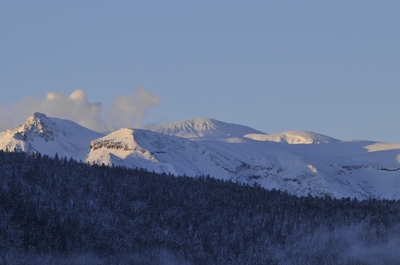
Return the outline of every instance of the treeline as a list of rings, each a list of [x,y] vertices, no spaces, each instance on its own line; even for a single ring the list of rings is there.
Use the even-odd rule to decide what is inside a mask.
[[[140,169],[91,165],[64,158],[52,158],[38,154],[29,155],[22,152],[0,152],[0,264],[91,264],[400,264],[400,201],[371,199],[362,201],[348,198],[343,199],[304,197],[296,197],[281,191],[269,191],[257,186],[243,185],[206,176],[192,177],[160,174]]]

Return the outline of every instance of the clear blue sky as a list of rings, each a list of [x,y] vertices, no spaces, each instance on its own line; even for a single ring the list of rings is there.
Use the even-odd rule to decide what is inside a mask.
[[[40,103],[51,92],[64,93],[67,97],[78,88],[84,90],[89,103],[101,102],[103,110],[110,109],[114,98],[133,94],[137,86],[159,99],[160,105],[149,108],[141,120],[142,124],[171,122],[190,118],[205,117],[246,125],[268,133],[275,133],[290,130],[309,130],[345,140],[355,139],[400,142],[400,1],[139,1],[0,1],[0,105],[3,116],[15,111],[15,106],[29,104],[28,95]]]

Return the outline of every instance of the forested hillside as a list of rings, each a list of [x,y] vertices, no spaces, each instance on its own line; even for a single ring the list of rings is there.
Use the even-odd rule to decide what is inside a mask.
[[[38,154],[31,155],[21,152],[0,152],[0,263],[7,264],[400,264],[400,201],[343,199],[304,197],[296,197],[283,192],[218,180],[208,176],[200,176],[196,178],[158,174],[141,169],[132,169],[85,164],[63,158],[52,158]]]

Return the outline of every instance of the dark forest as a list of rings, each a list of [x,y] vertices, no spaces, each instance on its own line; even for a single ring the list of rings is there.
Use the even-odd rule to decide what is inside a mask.
[[[211,176],[188,177],[153,173],[140,168],[132,169],[94,165],[58,157],[52,158],[38,153],[30,155],[22,152],[0,152],[0,264],[222,264],[400,264],[400,201],[371,199],[361,201],[349,198],[337,199],[329,197],[296,197],[280,191],[215,179]]]

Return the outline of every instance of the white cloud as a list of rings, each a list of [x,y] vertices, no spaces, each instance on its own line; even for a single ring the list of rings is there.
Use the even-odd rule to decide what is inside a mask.
[[[0,132],[5,131],[3,130],[9,129],[13,127],[13,121],[11,117],[10,111],[8,110],[6,106],[4,106],[0,101]]]
[[[31,97],[26,97],[14,105],[10,109],[0,105],[1,116],[0,121],[0,131],[15,127],[14,120],[20,121],[24,120],[35,112],[40,112],[45,114],[50,117],[54,117],[71,120],[81,125],[93,130],[102,132],[117,129],[121,127],[140,127],[142,117],[150,107],[159,105],[160,101],[158,97],[151,94],[139,86],[134,91],[133,95],[124,96],[120,96],[114,99],[110,110],[104,110],[102,103],[98,102],[90,103],[84,90],[80,89],[74,91],[68,96],[64,93],[54,92],[48,93],[44,99],[38,99]],[[103,117],[107,117],[106,121]]]
[[[96,131],[106,131],[107,129],[106,124],[101,117],[102,113],[102,103],[89,103],[86,94],[83,90],[79,89],[74,91],[71,95],[67,96],[63,93],[54,92],[48,93],[44,99],[40,100],[30,97],[25,98],[13,107],[21,112],[26,117],[36,112],[41,112],[50,117],[55,117],[74,121],[81,125]]]
[[[133,94],[129,96],[120,96],[114,99],[108,121],[110,126],[115,128],[126,127],[132,127],[137,128],[141,127],[141,120],[143,116],[149,108],[160,105],[160,101],[159,97],[155,96],[150,93],[146,91],[139,85],[135,90]]]

